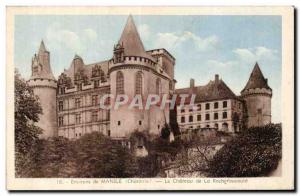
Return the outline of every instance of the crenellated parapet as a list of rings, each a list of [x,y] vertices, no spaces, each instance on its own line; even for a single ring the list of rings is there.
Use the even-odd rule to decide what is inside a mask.
[[[248,89],[242,92],[242,97],[250,96],[263,95],[267,96],[272,97],[272,91],[271,89],[261,88],[256,88],[254,89]]]
[[[50,79],[38,78],[33,78],[35,79],[31,79],[26,82],[30,85],[28,86],[30,86],[34,88],[36,87],[40,87],[51,88],[56,89],[57,87],[57,81],[55,80]]]

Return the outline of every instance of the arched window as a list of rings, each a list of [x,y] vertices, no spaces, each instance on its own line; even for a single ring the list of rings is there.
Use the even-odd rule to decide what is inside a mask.
[[[117,72],[116,83],[116,94],[124,94],[124,77],[122,72],[120,71]]]
[[[137,72],[135,80],[135,93],[139,95],[142,95],[143,89],[143,81],[142,74],[141,72]]]
[[[160,95],[161,93],[161,82],[160,78],[157,78],[156,83],[156,94]]]

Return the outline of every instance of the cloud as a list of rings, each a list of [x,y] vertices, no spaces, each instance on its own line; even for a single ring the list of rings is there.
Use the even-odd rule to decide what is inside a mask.
[[[218,67],[227,67],[241,65],[250,65],[255,63],[256,62],[264,62],[264,64],[268,64],[270,65],[274,63],[274,61],[278,60],[277,56],[278,52],[279,51],[268,48],[261,46],[257,46],[259,47],[249,48],[237,48],[232,50],[233,54],[235,55],[232,60],[226,61],[211,60],[211,59],[206,61],[208,65]]]
[[[92,42],[96,40],[97,40],[97,34],[93,29],[89,28],[84,30],[83,31],[83,37],[89,39],[87,40]]]
[[[251,48],[238,48],[233,50],[233,51],[237,57],[241,62],[248,63],[252,63],[256,61],[264,61],[268,60],[269,61],[273,61],[277,59],[277,56],[276,56],[278,52],[277,50],[270,49],[263,46],[257,46],[259,47]]]
[[[165,47],[170,49],[181,45],[185,43],[190,43],[194,44],[195,48],[199,50],[200,51],[205,51],[215,49],[219,42],[218,37],[214,35],[207,37],[204,38],[200,37],[189,31],[185,31],[181,33],[170,32],[164,33],[158,33],[156,43],[157,47]]]
[[[207,60],[207,64],[210,66],[219,67],[230,67],[236,64],[238,62],[234,61],[227,61],[223,62],[215,60]]]
[[[95,42],[97,39],[97,34],[94,30],[89,28],[85,29],[84,29],[80,32],[75,32],[68,29],[64,29],[59,23],[53,23],[53,24],[49,26],[46,32],[46,39],[49,44],[50,49],[51,48],[55,48],[55,50],[59,49],[64,50],[69,50],[73,52],[74,53],[78,53],[80,54],[87,50],[89,44]]]

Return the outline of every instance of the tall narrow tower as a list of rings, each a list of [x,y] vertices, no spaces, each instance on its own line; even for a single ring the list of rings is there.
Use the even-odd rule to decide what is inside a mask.
[[[148,97],[148,94],[155,94],[155,89],[152,88],[155,84],[159,75],[156,70],[156,60],[149,54],[145,50],[134,22],[132,16],[129,16],[121,36],[114,48],[114,54],[109,66],[110,66],[109,71],[111,86],[110,93],[115,96],[126,95],[130,101],[134,99],[134,97],[139,97],[143,100]],[[158,133],[159,128],[161,128],[164,123],[164,115],[168,117],[168,111],[160,110],[154,111],[154,107],[147,110],[144,108],[129,108],[129,104],[123,105],[116,109],[112,109],[110,113],[110,121],[111,137],[121,138],[129,136],[134,131],[149,131]]]
[[[43,41],[42,41],[37,55],[36,53],[32,59],[32,74],[28,82],[28,83],[33,89],[34,94],[38,96],[43,112],[44,113],[40,115],[40,119],[37,125],[43,129],[43,133],[40,138],[45,138],[52,137],[57,135],[57,129],[56,106],[56,96],[57,82],[54,77],[50,65],[50,53],[46,49]]]
[[[271,123],[271,106],[272,90],[268,85],[268,81],[263,75],[259,67],[258,63],[256,63],[251,74],[249,79],[245,87],[241,92],[242,97],[245,101],[247,110],[247,124],[246,122],[247,127],[262,126]]]

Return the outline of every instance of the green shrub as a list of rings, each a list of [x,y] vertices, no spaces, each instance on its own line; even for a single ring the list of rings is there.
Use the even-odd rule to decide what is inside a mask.
[[[255,127],[251,128],[237,136],[218,151],[209,165],[209,170],[210,176],[215,177],[249,177],[266,176],[270,174],[273,170],[277,168],[278,162],[281,158],[282,154],[282,135],[281,124],[271,124],[261,127]]]

